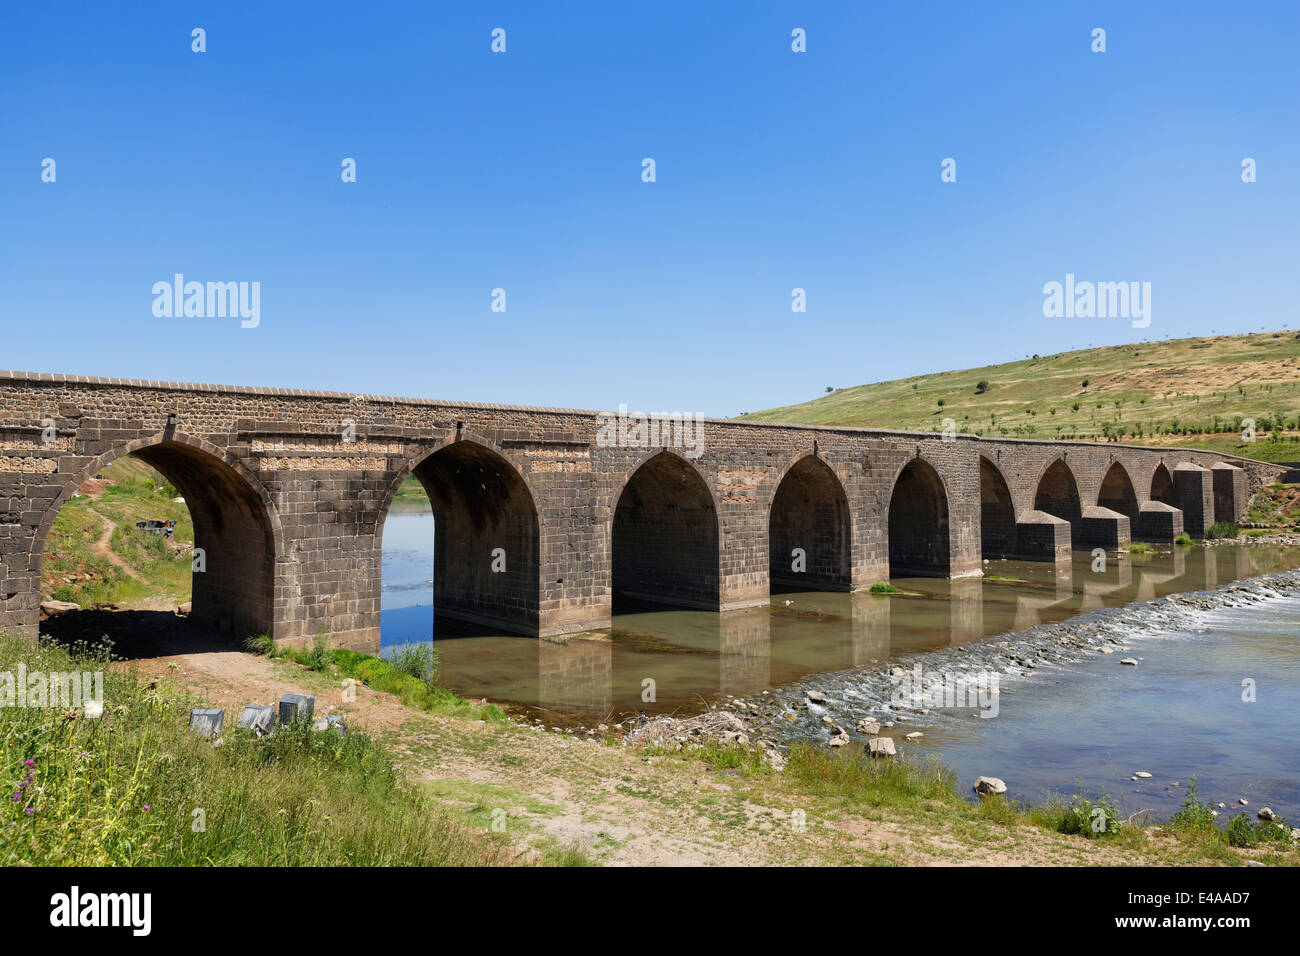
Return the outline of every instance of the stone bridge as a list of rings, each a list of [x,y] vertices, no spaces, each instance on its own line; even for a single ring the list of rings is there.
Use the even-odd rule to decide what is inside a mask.
[[[1123,546],[1133,538],[1167,542],[1183,531],[1198,536],[1215,520],[1241,519],[1250,493],[1282,474],[1276,466],[1214,453],[1084,442],[1018,440],[704,419],[698,448],[599,438],[608,419],[589,411],[446,402],[338,393],[0,372],[0,628],[38,634],[42,556],[54,517],[82,483],[121,455],[134,454],[160,471],[185,497],[207,568],[193,577],[192,618],[238,637],[263,632],[293,644],[327,632],[336,644],[374,651],[379,645],[382,531],[393,496],[405,478],[414,474],[429,494],[435,518],[434,614],[516,633],[543,636],[607,626],[616,598],[720,611],[766,604],[772,589],[857,591],[894,576],[978,576],[985,557],[1059,560],[1073,549]]]

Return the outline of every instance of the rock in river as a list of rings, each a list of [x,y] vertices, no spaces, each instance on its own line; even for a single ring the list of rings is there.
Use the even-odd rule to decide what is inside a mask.
[[[981,796],[991,794],[1004,794],[1007,790],[1005,783],[1001,779],[983,776],[978,777],[973,786],[975,792]]]

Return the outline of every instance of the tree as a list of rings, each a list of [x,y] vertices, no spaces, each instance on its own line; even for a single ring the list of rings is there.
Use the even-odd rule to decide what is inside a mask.
[[[983,379],[976,383],[976,394],[983,394],[988,390],[989,386],[988,381]]]

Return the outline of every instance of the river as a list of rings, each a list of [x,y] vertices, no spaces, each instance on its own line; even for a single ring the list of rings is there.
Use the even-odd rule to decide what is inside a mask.
[[[1086,551],[1063,563],[988,561],[983,579],[894,579],[902,594],[775,593],[771,606],[724,614],[652,609],[617,614],[610,629],[553,641],[494,635],[459,636],[454,627],[441,627],[435,640],[443,683],[459,694],[516,704],[556,727],[590,726],[636,713],[693,713],[720,699],[759,718],[769,732],[785,742],[825,742],[842,726],[857,749],[865,737],[855,726],[863,717],[886,723],[901,752],[937,756],[968,783],[981,774],[1004,778],[1011,797],[1032,799],[1105,789],[1126,814],[1150,809],[1163,816],[1178,805],[1190,776],[1196,774],[1202,797],[1235,809],[1243,797],[1252,811],[1265,803],[1284,816],[1300,819],[1300,769],[1294,730],[1300,707],[1300,574],[1278,574],[1300,566],[1300,550],[1256,545],[1162,549],[1153,555],[1110,554],[1102,571]],[[432,640],[432,515],[425,511],[390,514],[384,533],[383,645]],[[957,680],[959,693],[981,691],[960,706],[933,691]],[[932,691],[910,701],[901,693],[917,675]]]

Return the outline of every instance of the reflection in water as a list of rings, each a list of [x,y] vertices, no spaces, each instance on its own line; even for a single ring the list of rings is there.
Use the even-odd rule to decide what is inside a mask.
[[[1300,551],[1267,547],[1176,548],[1149,555],[1108,554],[1104,570],[1093,570],[1093,555],[1082,551],[1056,562],[991,561],[984,566],[985,577],[950,580],[939,578],[894,579],[902,594],[815,592],[774,595],[772,606],[722,613],[681,610],[646,610],[615,616],[612,628],[554,641],[439,629],[436,642],[443,681],[456,693],[543,708],[554,722],[583,721],[626,712],[696,712],[723,695],[747,697],[815,673],[881,665],[891,657],[966,643],[980,638],[1062,621],[1083,612],[1195,590],[1300,564]],[[385,529],[382,630],[384,646],[428,639],[435,633],[431,606],[432,516],[426,513],[391,515]]]

